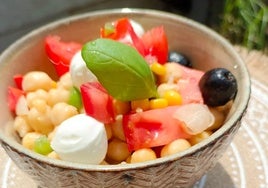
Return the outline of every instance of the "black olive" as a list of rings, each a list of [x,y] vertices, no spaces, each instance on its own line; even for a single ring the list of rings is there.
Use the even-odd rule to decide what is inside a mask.
[[[232,73],[228,70],[224,68],[216,68],[206,72],[201,78],[199,82],[199,86],[204,100],[204,103],[208,105],[209,106],[220,106],[225,104],[229,101],[235,98],[237,91],[237,84],[236,79]]]
[[[173,51],[172,51],[170,52],[169,53],[168,58],[168,62],[175,62],[187,67],[192,68],[192,64],[186,56],[177,52]]]

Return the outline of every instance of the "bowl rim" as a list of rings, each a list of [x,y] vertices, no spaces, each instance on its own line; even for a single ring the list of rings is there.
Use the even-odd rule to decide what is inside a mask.
[[[235,125],[235,122],[241,118],[245,112],[250,98],[250,78],[246,66],[239,66],[243,75],[242,83],[241,84],[247,88],[241,97],[241,102],[236,110],[225,124],[225,125],[215,132],[208,138],[201,142],[182,152],[165,157],[149,161],[131,164],[103,165],[98,165],[84,164],[53,159],[40,155],[28,150],[18,143],[9,138],[0,131],[0,141],[3,144],[9,145],[12,149],[29,157],[40,162],[61,168],[88,171],[118,171],[131,170],[155,166],[174,161],[180,158],[191,155],[198,151],[203,149],[225,133]],[[50,30],[64,24],[73,22],[91,17],[110,15],[122,14],[122,17],[131,14],[141,15],[164,16],[174,21],[178,20],[191,27],[196,28],[210,36],[221,43],[224,49],[228,51],[237,61],[237,65],[245,65],[242,59],[231,44],[223,37],[211,29],[200,23],[180,15],[158,10],[138,8],[116,8],[112,9],[106,9],[93,11],[70,16],[56,20],[35,29],[20,38],[13,43],[0,54],[0,65],[2,61],[11,55],[11,52],[15,50],[19,46],[23,45],[25,41],[31,40],[46,30]]]

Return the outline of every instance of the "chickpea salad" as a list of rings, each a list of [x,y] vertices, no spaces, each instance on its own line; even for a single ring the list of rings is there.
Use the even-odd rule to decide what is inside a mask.
[[[219,67],[206,72],[193,68],[190,58],[179,52],[169,50],[167,37],[163,26],[157,26],[147,31],[138,23],[128,18],[122,18],[105,24],[100,30],[100,37],[84,44],[73,41],[62,41],[60,36],[50,35],[44,39],[45,50],[48,58],[54,66],[58,76],[58,80],[53,80],[48,73],[40,71],[31,71],[23,75],[19,74],[14,75],[15,86],[8,86],[8,101],[9,109],[14,115],[14,128],[21,139],[21,143],[24,147],[37,153],[55,159],[88,164],[122,164],[142,162],[174,154],[185,150],[207,138],[222,126],[228,113],[237,92],[237,85],[235,77],[229,70]]]

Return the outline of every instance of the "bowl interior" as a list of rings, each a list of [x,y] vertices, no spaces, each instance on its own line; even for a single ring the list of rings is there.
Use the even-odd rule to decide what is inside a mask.
[[[150,10],[126,9],[102,11],[84,14],[57,21],[35,30],[17,41],[1,54],[0,59],[0,104],[2,104],[0,111],[0,137],[3,141],[8,143],[13,147],[20,151],[35,157],[38,155],[29,152],[16,143],[14,134],[9,130],[7,125],[12,119],[12,114],[9,112],[7,104],[7,86],[13,85],[13,75],[18,74],[22,74],[32,70],[40,70],[48,72],[53,78],[57,78],[54,70],[45,53],[43,40],[45,36],[52,34],[59,35],[65,41],[75,41],[83,43],[99,37],[99,28],[103,26],[106,22],[112,21],[122,17],[128,17],[142,24],[145,30],[147,30],[155,26],[163,25],[168,37],[169,46],[170,50],[174,50],[179,51],[189,57],[196,69],[206,70],[217,67],[223,67],[228,69],[236,76],[238,83],[238,91],[237,96],[231,111],[224,126],[208,139],[198,146],[192,148],[177,156],[193,152],[200,146],[207,144],[212,140],[220,136],[225,130],[230,128],[234,124],[245,109],[248,101],[250,83],[248,73],[244,64],[238,55],[227,41],[214,32],[199,24],[191,20],[163,12]],[[44,157],[40,160],[49,160]],[[161,162],[166,159],[160,159]]]

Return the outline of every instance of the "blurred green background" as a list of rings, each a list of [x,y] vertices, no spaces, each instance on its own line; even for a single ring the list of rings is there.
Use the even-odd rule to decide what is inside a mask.
[[[145,0],[71,0],[10,0],[0,0],[0,53],[13,42],[20,37],[34,29],[40,26],[50,22],[64,17],[95,10],[114,8],[145,8],[161,10],[185,16],[204,24],[214,29],[228,39],[234,44],[242,45],[250,49],[262,50],[267,52],[267,20],[268,15],[267,10],[268,0]]]
[[[267,29],[268,17],[268,5],[267,1],[259,0],[225,0],[224,9],[220,22],[220,26],[216,28],[219,32],[227,38],[233,43],[242,45],[250,49],[255,49],[265,51],[267,54],[267,48],[268,44],[267,37],[268,27]]]

